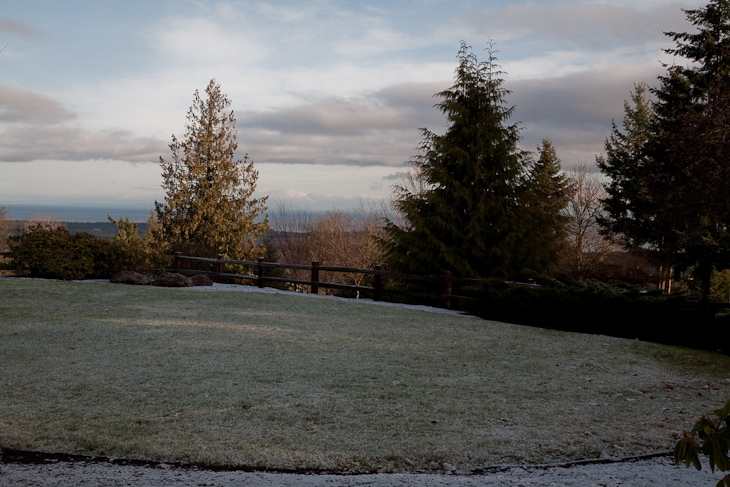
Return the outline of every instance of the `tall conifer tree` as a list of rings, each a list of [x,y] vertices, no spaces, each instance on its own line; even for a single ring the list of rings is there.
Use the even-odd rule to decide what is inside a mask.
[[[212,79],[205,91],[206,97],[202,98],[196,89],[193,105],[188,112],[185,136],[179,141],[173,134],[170,146],[172,156],[171,160],[160,159],[167,197],[163,203],[154,202],[160,233],[172,249],[200,256],[214,257],[219,254],[236,259],[253,259],[257,241],[268,229],[268,219],[264,215],[266,197],[258,199],[252,197],[255,189],[258,175],[247,155],[236,161],[237,136],[233,111],[228,111],[231,102],[220,90],[220,86]]]
[[[647,149],[653,160],[653,173],[655,177],[649,194],[657,207],[656,219],[671,230],[663,234],[665,251],[672,254],[675,262],[681,265],[694,265],[703,296],[709,296],[711,273],[714,267],[724,268],[730,264],[730,131],[728,124],[730,120],[730,0],[712,0],[702,9],[685,10],[688,19],[698,30],[693,33],[667,33],[676,42],[676,47],[665,51],[690,60],[691,64],[670,66],[666,76],[660,77],[661,87],[655,91],[657,120],[653,138]]]
[[[527,190],[525,180],[528,170],[527,154],[516,146],[520,138],[518,124],[507,124],[513,110],[505,105],[505,90],[491,43],[487,51],[487,61],[480,61],[462,41],[453,87],[436,94],[443,100],[435,106],[446,115],[448,126],[444,135],[438,135],[424,128],[418,156],[411,161],[425,184],[422,192],[412,192],[406,187],[396,188],[396,208],[404,217],[404,224],[398,225],[391,221],[386,222],[385,248],[391,267],[407,272],[430,273],[451,270],[462,276],[508,276],[522,269],[525,255],[521,248],[528,233],[529,219],[523,204]]]
[[[561,171],[561,162],[556,149],[551,140],[545,137],[537,148],[538,158],[532,167],[526,184],[528,192],[524,199],[530,224],[528,234],[521,246],[524,253],[523,266],[531,269],[545,271],[552,269],[557,263],[566,244],[570,219],[564,212],[573,190],[567,178]]]
[[[667,53],[686,58],[690,64],[667,66],[667,75],[659,77],[660,87],[653,91],[656,98],[651,111],[637,89],[634,110],[626,110],[624,135],[614,129],[606,143],[607,159],[598,161],[599,166],[612,180],[607,188],[609,195],[606,201],[607,217],[603,222],[609,230],[619,233],[630,248],[653,251],[668,266],[696,266],[703,294],[708,295],[712,268],[730,265],[730,177],[730,133],[728,129],[730,118],[730,0],[713,0],[703,8],[685,11],[688,19],[698,30],[693,33],[667,33],[676,44],[676,48],[666,49]]]
[[[647,145],[652,134],[652,125],[654,121],[654,111],[652,103],[648,96],[648,86],[642,82],[635,85],[631,95],[631,102],[624,101],[624,116],[621,131],[614,121],[611,132],[604,145],[607,154],[596,157],[596,163],[599,168],[611,180],[605,185],[607,196],[604,201],[605,213],[597,218],[606,235],[619,234],[627,248],[640,249],[649,244],[652,249],[659,249],[661,242],[661,235],[657,240],[655,236],[661,233],[655,226],[656,222],[653,217],[654,209],[648,198],[648,187],[651,183],[649,172],[651,161],[647,154]]]

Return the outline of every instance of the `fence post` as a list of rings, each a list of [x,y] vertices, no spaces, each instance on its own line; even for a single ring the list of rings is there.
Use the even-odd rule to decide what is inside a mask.
[[[223,258],[223,254],[218,254],[217,261],[218,259],[217,268],[217,274],[218,272],[217,278],[217,282],[222,283],[223,280],[221,275],[223,272],[223,264],[221,261]]]
[[[373,283],[374,290],[373,297],[374,301],[380,301],[382,298],[382,278],[381,274],[374,274],[374,285]],[[380,265],[374,265],[374,271],[382,271],[382,266]]]
[[[181,259],[179,258],[182,254],[183,253],[179,251],[175,251],[177,252],[174,252],[174,269],[175,267],[177,273],[179,274],[180,273],[181,263]]]
[[[451,294],[452,296],[452,287],[453,271],[444,271],[444,296],[443,300],[445,308],[449,310],[452,309]]]
[[[312,261],[311,280],[311,294],[318,294],[319,286],[318,287],[319,277],[319,261]]]
[[[264,288],[263,281],[265,269],[262,264],[263,260],[264,262],[264,257],[258,257],[257,262],[258,262],[257,267],[257,284],[259,288]]]

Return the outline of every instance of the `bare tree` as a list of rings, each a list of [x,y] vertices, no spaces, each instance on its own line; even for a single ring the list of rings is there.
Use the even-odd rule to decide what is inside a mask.
[[[7,218],[7,211],[5,207],[0,207],[0,251],[8,250],[7,237],[10,231],[12,224]]]
[[[313,215],[307,211],[284,204],[280,204],[277,213],[272,216],[271,227],[273,231],[273,241],[279,252],[283,262],[295,264],[307,264],[315,260],[324,266],[337,266],[364,269],[370,268],[381,259],[382,255],[375,238],[382,235],[382,216],[380,210],[362,203],[358,208],[347,210],[333,209],[320,216]],[[338,274],[321,272],[319,277],[325,281],[361,285],[365,276],[359,273]],[[290,270],[290,275],[298,279],[307,280],[306,271]]]
[[[380,249],[376,241],[376,237],[382,237],[381,218],[378,212],[361,204],[358,208],[351,210],[335,210],[329,211],[323,216],[314,220],[310,234],[312,243],[321,263],[325,265],[340,266],[361,269],[367,269],[378,263],[382,256]],[[348,283],[359,285],[363,282],[365,275],[358,273],[349,273],[344,276]]]
[[[55,219],[52,214],[48,213],[36,213],[29,216],[25,221],[23,225],[24,230],[32,227],[35,228],[42,228],[52,230],[62,227],[66,227],[64,223],[60,221]]]
[[[295,264],[304,264],[310,258],[307,239],[308,234],[311,229],[313,214],[300,208],[296,208],[290,204],[282,203],[278,203],[276,212],[271,215],[271,227],[273,240],[283,262]]]
[[[613,237],[606,237],[600,233],[597,218],[603,210],[602,199],[606,197],[606,192],[598,174],[588,172],[584,162],[574,166],[572,173],[568,175],[569,184],[574,188],[565,212],[570,218],[568,242],[564,263],[564,267],[567,272],[577,278],[584,278],[599,267],[616,247]]]

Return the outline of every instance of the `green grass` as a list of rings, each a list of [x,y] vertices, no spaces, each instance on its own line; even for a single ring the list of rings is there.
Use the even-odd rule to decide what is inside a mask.
[[[730,357],[700,351],[600,336],[582,335],[425,312],[299,296],[230,292],[214,292],[92,283],[51,282],[0,278],[0,446],[17,448],[216,464],[368,471],[383,468],[390,470],[440,469],[444,461],[462,469],[498,463],[533,463],[597,457],[603,452],[617,457],[671,448],[682,429],[689,429],[697,417],[721,406],[730,396]]]

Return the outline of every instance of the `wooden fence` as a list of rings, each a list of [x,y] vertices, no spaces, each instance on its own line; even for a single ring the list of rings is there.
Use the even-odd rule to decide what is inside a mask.
[[[343,267],[321,266],[318,261],[313,261],[311,265],[289,264],[264,261],[263,257],[259,257],[257,261],[249,261],[224,259],[221,254],[217,259],[189,256],[185,256],[178,252],[174,256],[172,271],[183,274],[205,274],[211,277],[214,281],[221,282],[226,279],[237,279],[254,281],[258,287],[265,287],[266,283],[288,283],[298,285],[309,286],[312,294],[318,294],[321,289],[336,289],[368,294],[376,301],[381,301],[386,294],[397,294],[435,300],[447,309],[451,309],[453,301],[466,301],[474,298],[453,294],[454,287],[461,284],[478,284],[483,281],[479,279],[456,278],[448,271],[439,276],[431,276],[408,275],[384,271],[380,265],[374,265],[372,269],[362,269]],[[320,272],[372,275],[372,286],[337,283],[320,280]],[[386,286],[386,282],[395,281],[417,281],[433,283],[442,292],[417,292],[392,289]],[[287,269],[309,271],[310,280],[275,276],[266,269]],[[184,262],[206,263],[213,267],[213,271],[194,270],[185,267]],[[244,266],[254,273],[243,274],[224,272],[226,265]]]

